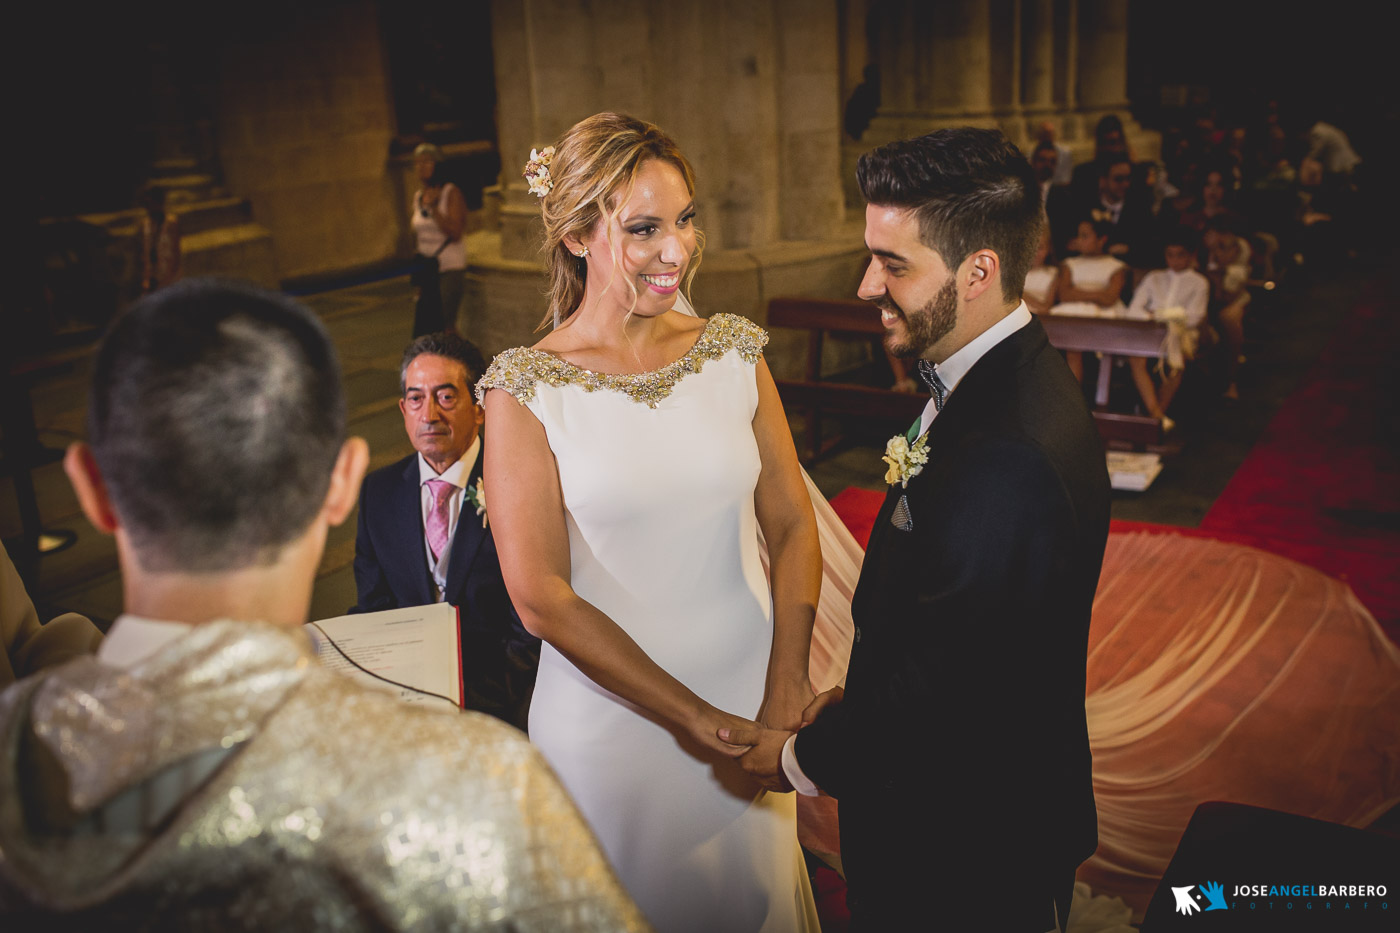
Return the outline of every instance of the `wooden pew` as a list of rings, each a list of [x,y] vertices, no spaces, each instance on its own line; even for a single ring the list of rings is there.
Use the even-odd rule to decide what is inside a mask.
[[[1094,399],[1095,405],[1094,416],[1101,435],[1107,440],[1120,440],[1136,445],[1155,445],[1161,442],[1161,424],[1149,416],[1118,413],[1107,410],[1114,356],[1129,356],[1158,359],[1167,333],[1167,325],[1161,322],[1115,318],[1095,318],[1049,315],[1040,315],[1039,319],[1045,328],[1051,344],[1061,350],[1104,354],[1100,364]]]
[[[834,441],[823,445],[820,417],[825,413],[911,421],[921,413],[927,401],[927,395],[895,392],[888,389],[823,380],[821,372],[822,349],[826,334],[866,337],[880,347],[884,331],[878,308],[864,301],[781,297],[769,300],[767,325],[808,331],[805,377],[801,380],[776,379],[776,384],[785,405],[804,410],[807,423],[807,439],[801,458],[809,465],[834,446]]]

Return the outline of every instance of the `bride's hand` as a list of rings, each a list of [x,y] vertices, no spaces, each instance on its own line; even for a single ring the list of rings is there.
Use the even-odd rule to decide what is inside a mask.
[[[770,688],[769,694],[759,715],[760,722],[768,728],[790,732],[795,732],[803,723],[803,712],[813,700],[814,693],[809,680],[803,678],[799,681],[782,682]]]
[[[729,744],[720,740],[718,734],[720,730],[741,729],[746,731],[757,728],[759,723],[707,706],[693,718],[687,730],[693,738],[701,744],[728,757],[737,758],[749,750],[750,746]]]

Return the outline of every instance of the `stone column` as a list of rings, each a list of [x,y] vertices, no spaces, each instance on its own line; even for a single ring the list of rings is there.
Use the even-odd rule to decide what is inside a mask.
[[[1023,0],[989,0],[990,94],[992,110],[1004,132],[1018,144],[1024,142],[1025,128],[1020,116],[1022,111],[1021,85],[1022,49],[1023,37],[1022,14]]]
[[[1054,61],[1053,94],[1055,108],[1063,114],[1075,111],[1077,104],[1078,82],[1078,0],[1054,0]],[[1083,137],[1078,120],[1065,120],[1064,127],[1066,141]]]
[[[781,149],[778,179],[780,234],[784,240],[809,240],[834,235],[844,218],[844,201],[840,178],[840,121],[841,113],[838,24],[836,17],[810,17],[811,4],[803,0],[778,0],[777,9],[779,27],[779,67],[777,121]]]
[[[1055,61],[1054,0],[1021,0],[1021,47],[1022,77],[1021,104],[1028,121],[1035,121],[1054,109],[1054,75]]]
[[[1087,113],[1126,109],[1128,105],[1126,94],[1127,20],[1127,0],[1079,0],[1077,65],[1078,77],[1078,106]]]
[[[935,16],[930,43],[925,48],[923,58],[929,65],[930,82],[921,95],[935,117],[985,116],[992,110],[990,5],[982,0],[949,0],[926,8]]]

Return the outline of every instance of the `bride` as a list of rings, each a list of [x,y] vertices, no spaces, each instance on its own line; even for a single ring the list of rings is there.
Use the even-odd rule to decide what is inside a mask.
[[[658,127],[605,112],[582,121],[526,167],[532,189],[542,200],[553,331],[536,345],[500,353],[479,384],[491,438],[483,467],[502,570],[514,604],[528,628],[544,640],[529,732],[589,820],[627,888],[659,931],[819,930],[797,838],[795,795],[764,794],[732,760],[746,749],[720,742],[717,730],[756,722],[795,730],[814,694],[809,676],[812,630],[823,572],[816,523],[781,403],[761,353],[768,335],[744,318],[723,313],[704,320],[673,309],[695,270],[703,240],[695,226],[693,173],[687,160]],[[770,563],[765,577],[759,531]]]

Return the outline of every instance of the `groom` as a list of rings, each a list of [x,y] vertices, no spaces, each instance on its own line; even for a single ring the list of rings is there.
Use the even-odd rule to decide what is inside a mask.
[[[872,257],[858,294],[881,309],[889,351],[918,362],[933,396],[920,419],[900,441],[927,454],[926,464],[891,441],[889,492],[874,529],[852,605],[855,633],[844,697],[838,688],[813,700],[799,733],[733,730],[728,741],[754,746],[741,761],[770,788],[829,793],[840,800],[840,833],[854,930],[930,929],[944,898],[983,908],[995,929],[1033,933],[1066,928],[1075,869],[1097,846],[1084,704],[1087,633],[1109,522],[1109,487],[1102,447],[1075,380],[1020,297],[1044,221],[1034,177],[1022,155],[997,131],[961,127],[883,146],[861,157],[857,177],[866,202],[866,241]]]

